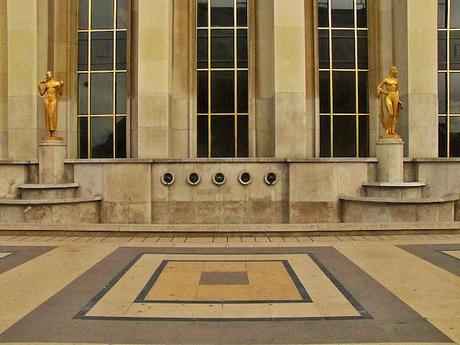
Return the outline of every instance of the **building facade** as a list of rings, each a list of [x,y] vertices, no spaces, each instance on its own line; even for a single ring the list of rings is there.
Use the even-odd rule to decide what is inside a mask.
[[[305,223],[379,220],[347,215],[342,196],[369,197],[363,183],[378,181],[376,146],[380,134],[378,85],[393,64],[399,68],[399,93],[404,106],[397,129],[404,141],[404,181],[421,182],[419,198],[443,198],[448,194],[460,192],[460,127],[460,0],[20,0],[7,0],[0,2],[0,149],[2,189],[1,198],[16,199],[20,184],[39,182],[37,163],[41,138],[46,135],[44,111],[36,86],[48,69],[54,71],[56,79],[64,81],[65,89],[58,106],[59,117],[57,134],[63,137],[66,145],[66,182],[79,182],[78,197],[102,196],[96,211],[98,221],[119,223]],[[411,204],[400,218],[401,202],[377,212],[383,221],[454,220],[456,209],[453,201],[443,216],[437,208],[429,216]],[[31,208],[30,221],[55,222],[51,206]],[[78,212],[67,222],[84,222]],[[5,214],[2,221],[17,217]]]

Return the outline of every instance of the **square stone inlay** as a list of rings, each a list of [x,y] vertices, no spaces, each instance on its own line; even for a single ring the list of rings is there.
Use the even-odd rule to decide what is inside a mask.
[[[247,272],[221,272],[218,271],[214,272],[202,272],[200,280],[199,285],[249,285],[249,280]]]

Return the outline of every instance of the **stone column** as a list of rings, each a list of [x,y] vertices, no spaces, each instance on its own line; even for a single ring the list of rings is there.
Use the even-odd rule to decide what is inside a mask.
[[[137,73],[138,110],[137,125],[137,154],[139,158],[168,158],[169,152],[169,115],[171,110],[170,99],[170,81],[172,23],[172,14],[173,2],[169,0],[158,0],[152,1],[138,0],[138,40]]]
[[[386,140],[379,139],[376,144],[376,155],[378,159],[377,172],[377,182],[401,183],[404,181],[403,176],[403,158],[404,142],[401,140],[392,140],[384,139]]]
[[[7,14],[7,3],[1,0],[0,5],[0,159],[8,159],[8,82],[8,43]]]
[[[304,0],[274,0],[274,56],[275,114],[275,157],[280,158],[307,158],[307,143],[306,138],[307,134],[306,113],[306,82],[305,75],[306,71],[305,54],[305,19]]]
[[[431,0],[393,0],[393,40],[394,62],[400,70],[400,94],[405,107],[401,114],[401,122],[399,128],[406,143],[406,155],[415,158],[429,158],[438,156],[438,107],[437,94],[438,90],[437,71],[437,1]]]
[[[44,129],[43,106],[37,92],[37,80],[43,76],[47,69],[48,41],[47,37],[48,27],[47,17],[48,13],[48,0],[6,0],[7,5],[8,39],[8,155],[10,159],[19,160],[37,160],[37,150],[40,132],[40,128]]]
[[[65,182],[65,169],[64,160],[66,157],[66,146],[63,141],[41,140],[39,147],[39,184],[61,184]]]

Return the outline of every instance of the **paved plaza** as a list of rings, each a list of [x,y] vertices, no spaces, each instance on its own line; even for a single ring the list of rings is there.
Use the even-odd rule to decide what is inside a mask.
[[[320,237],[124,237],[62,237],[0,236],[0,343],[18,344],[300,344],[460,344],[460,234],[443,235],[334,236]]]

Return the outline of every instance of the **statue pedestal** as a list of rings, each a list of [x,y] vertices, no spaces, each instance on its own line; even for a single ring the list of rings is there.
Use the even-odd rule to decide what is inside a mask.
[[[64,160],[66,157],[66,146],[63,141],[55,140],[49,140],[43,139],[39,146],[39,184],[58,184],[65,183],[65,173]]]
[[[403,174],[403,163],[404,141],[397,139],[381,139],[377,141],[376,148],[376,155],[378,159],[377,174],[377,181],[382,182],[401,183],[404,181]]]

